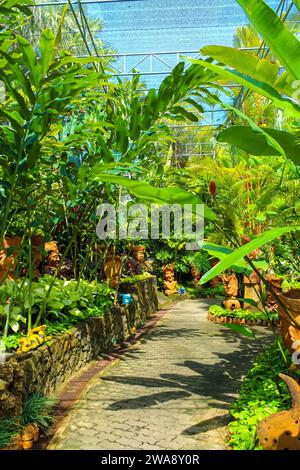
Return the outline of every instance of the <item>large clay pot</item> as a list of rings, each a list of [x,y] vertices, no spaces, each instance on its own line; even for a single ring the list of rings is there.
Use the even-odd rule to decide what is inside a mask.
[[[279,312],[281,319],[281,333],[285,344],[291,353],[296,350],[291,347],[294,341],[300,340],[300,330],[292,324],[291,320],[281,306],[279,304]],[[300,289],[292,289],[287,292],[280,294],[279,293],[279,297],[290,313],[300,326]]]
[[[111,256],[107,256],[104,263],[104,271],[106,278],[106,280],[111,282],[111,287],[116,288],[119,283],[121,273],[120,272],[121,261],[121,257],[117,255],[115,257]]]

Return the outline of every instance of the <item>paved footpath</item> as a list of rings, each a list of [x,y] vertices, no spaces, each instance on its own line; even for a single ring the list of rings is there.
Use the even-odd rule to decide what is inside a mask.
[[[186,300],[176,304],[156,325],[156,326],[118,360],[93,379],[84,393],[49,444],[48,449],[72,449],[121,450],[138,449],[155,450],[160,449],[181,450],[224,449],[224,441],[228,419],[228,408],[236,396],[243,376],[250,367],[254,358],[272,339],[265,328],[255,327],[256,339],[246,338],[220,325],[207,321],[207,310],[210,301],[200,300]]]

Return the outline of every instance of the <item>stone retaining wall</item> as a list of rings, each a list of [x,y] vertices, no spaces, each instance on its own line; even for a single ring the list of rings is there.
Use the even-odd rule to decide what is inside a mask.
[[[133,329],[141,326],[149,316],[158,310],[158,301],[156,289],[156,278],[152,276],[144,280],[139,281],[135,284],[121,284],[120,292],[128,293],[132,295],[134,302],[129,305],[113,307],[110,313],[102,317],[92,318],[81,324],[69,332],[56,337],[46,344],[33,351],[7,358],[5,363],[0,363],[0,417],[19,415],[21,408],[22,398],[27,394],[37,393],[49,396],[74,373],[101,354],[110,351],[113,345],[123,341],[131,335]]]

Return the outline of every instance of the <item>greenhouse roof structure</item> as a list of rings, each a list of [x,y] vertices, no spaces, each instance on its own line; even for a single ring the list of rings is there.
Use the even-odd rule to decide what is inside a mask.
[[[180,61],[188,57],[197,58],[202,47],[212,44],[232,46],[236,30],[249,23],[245,13],[235,0],[89,0],[67,0],[69,4],[69,13],[75,17],[77,23],[78,31],[85,36],[87,48],[86,54],[103,56],[109,62],[114,75],[122,79],[130,78],[134,73],[140,73],[145,89],[158,88],[162,80],[173,68]],[[280,14],[285,21],[294,24],[299,22],[299,18],[294,18],[295,6],[291,0],[269,0],[269,5]],[[224,121],[227,112],[214,108],[208,108],[202,125],[218,125]],[[40,0],[36,3],[36,8],[62,10],[66,2],[61,0],[52,1]],[[94,39],[100,40],[109,50],[100,52]],[[263,43],[256,51],[264,54],[268,52]]]

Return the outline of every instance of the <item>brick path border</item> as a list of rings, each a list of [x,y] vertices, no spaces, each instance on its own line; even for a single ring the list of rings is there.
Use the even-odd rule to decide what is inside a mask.
[[[75,377],[68,380],[59,394],[57,403],[54,408],[54,414],[55,422],[49,431],[47,436],[42,437],[34,446],[32,450],[46,450],[49,443],[56,433],[61,423],[67,416],[84,391],[91,380],[124,354],[158,323],[161,318],[179,302],[175,301],[158,311],[149,318],[140,329],[139,329],[125,341],[115,346],[111,352],[107,354],[103,354],[103,358],[92,363],[87,369]]]
[[[231,323],[240,325],[255,326],[269,326],[269,321],[267,320],[253,320],[243,319],[227,316],[223,316],[221,317],[208,313],[208,320],[219,324],[226,323]],[[272,325],[277,327],[280,326],[280,320],[272,320]]]

